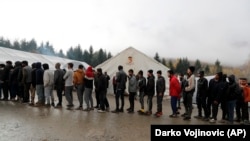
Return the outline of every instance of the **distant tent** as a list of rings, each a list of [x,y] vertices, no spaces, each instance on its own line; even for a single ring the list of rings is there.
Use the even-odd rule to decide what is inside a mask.
[[[70,62],[77,65],[74,65],[74,69],[79,67],[77,66],[80,64],[82,64],[86,69],[89,65],[87,63],[79,61],[69,59],[53,56],[39,54],[26,52],[12,49],[1,47],[0,48],[0,63],[4,63],[8,60],[12,61],[13,63],[16,61],[20,61],[27,60],[29,64],[30,65],[35,62],[48,63],[50,67],[51,70],[55,69],[55,65],[57,62],[61,63],[61,68],[63,69],[67,69],[66,65]]]
[[[115,56],[111,58],[99,65],[94,68],[102,68],[103,72],[107,72],[111,79],[109,83],[108,93],[111,94],[109,93],[113,94],[113,90],[112,79],[115,75],[118,70],[118,66],[121,65],[123,66],[124,70],[128,75],[128,69],[133,69],[135,74],[136,74],[141,70],[143,71],[144,77],[147,77],[147,73],[149,69],[152,69],[155,76],[155,80],[157,80],[157,77],[156,72],[159,70],[163,71],[162,72],[162,76],[165,78],[166,82],[166,91],[165,96],[166,94],[168,95],[169,84],[169,80],[167,76],[167,71],[170,69],[158,62],[157,61],[132,47],[130,47],[119,53]]]

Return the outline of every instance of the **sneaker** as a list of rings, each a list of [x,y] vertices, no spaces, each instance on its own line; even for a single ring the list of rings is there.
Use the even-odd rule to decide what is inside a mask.
[[[119,109],[119,112],[123,113],[125,111],[123,109]]]
[[[152,115],[152,112],[151,111],[147,111],[145,114],[145,115],[149,115],[147,116]]]
[[[177,118],[177,114],[173,114],[168,117],[172,118]]]
[[[73,103],[72,105],[67,105],[67,107],[72,108],[70,107],[74,107]]]
[[[205,117],[201,120],[205,121],[209,121],[209,118]]]
[[[99,113],[105,113],[105,111],[103,110],[98,110]]]
[[[145,113],[144,109],[141,109],[136,112],[140,113]]]
[[[110,110],[109,106],[107,109],[106,107],[106,112],[109,112]]]
[[[162,112],[159,112],[155,113],[155,116],[158,117],[162,116]]]
[[[184,117],[188,115],[187,114],[185,113],[180,116]]]
[[[218,122],[220,123],[226,123],[227,121],[223,119]]]
[[[130,108],[125,109],[128,111],[129,111],[132,109]]]
[[[192,118],[190,117],[184,117],[183,121],[184,120],[190,120]]]
[[[51,105],[51,106],[55,107],[55,105],[53,101]]]
[[[133,111],[132,109],[127,112],[129,113],[134,113],[134,109]]]
[[[119,113],[119,110],[112,110],[114,111],[110,111],[113,113]]]
[[[57,108],[61,108],[63,106],[60,104],[58,104],[54,107]]]
[[[199,115],[193,117],[197,119],[202,119],[203,117]]]
[[[45,107],[50,107],[52,105],[48,104],[45,104]]]
[[[79,107],[74,110],[83,110],[83,109],[80,105]]]
[[[91,107],[90,110],[94,110],[94,107]]]
[[[214,119],[210,119],[209,122],[211,123],[215,123],[217,121]]]
[[[35,104],[34,103],[30,103],[29,106],[34,106]]]

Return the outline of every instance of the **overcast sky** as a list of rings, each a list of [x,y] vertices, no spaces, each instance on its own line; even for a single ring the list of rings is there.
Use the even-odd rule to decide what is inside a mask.
[[[114,55],[131,46],[153,57],[157,51],[161,57],[181,58],[186,57],[190,60],[198,59],[213,63],[218,59],[222,65],[240,65],[250,58],[250,0],[0,0],[0,11],[1,15],[0,30],[0,36],[8,38],[12,40],[16,39],[20,40],[24,38],[28,40],[35,38],[39,44],[43,41],[50,41],[56,50],[63,49],[65,53],[71,46],[81,45],[83,49],[88,49],[91,44],[95,50],[102,48],[110,52]]]

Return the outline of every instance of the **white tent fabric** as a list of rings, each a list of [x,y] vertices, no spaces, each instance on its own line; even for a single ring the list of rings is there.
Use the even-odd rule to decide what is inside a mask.
[[[133,69],[135,74],[136,74],[141,70],[143,71],[144,77],[147,77],[147,73],[149,69],[152,69],[156,79],[154,80],[157,80],[157,77],[156,72],[159,70],[163,71],[162,72],[162,76],[165,78],[166,82],[166,91],[165,95],[168,95],[169,84],[169,80],[167,76],[167,71],[170,69],[158,62],[152,58],[148,57],[148,56],[132,47],[130,47],[119,53],[115,56],[111,58],[99,65],[94,68],[102,68],[103,72],[107,72],[111,79],[109,83],[108,94],[113,94],[113,90],[112,79],[115,75],[118,70],[118,66],[121,65],[123,66],[124,70],[128,75],[128,69]]]
[[[26,52],[12,49],[1,47],[0,48],[0,63],[4,63],[8,60],[12,61],[13,63],[16,61],[20,61],[27,60],[30,66],[33,63],[39,62],[44,63],[48,63],[50,67],[51,70],[53,70],[55,69],[55,65],[57,62],[61,63],[61,68],[63,69],[67,69],[67,63],[72,62],[74,65],[74,70],[77,69],[79,64],[82,64],[86,69],[89,65],[87,63],[79,61],[69,59],[53,56],[44,55],[40,54]]]

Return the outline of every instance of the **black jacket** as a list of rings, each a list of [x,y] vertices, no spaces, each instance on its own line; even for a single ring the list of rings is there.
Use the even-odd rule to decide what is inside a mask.
[[[155,94],[155,78],[153,74],[152,76],[151,76],[147,78],[148,80],[147,81],[146,90],[145,94],[152,96]]]

